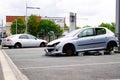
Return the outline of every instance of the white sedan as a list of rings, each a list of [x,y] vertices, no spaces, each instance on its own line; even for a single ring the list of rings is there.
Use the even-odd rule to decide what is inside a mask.
[[[32,35],[28,34],[15,34],[17,35],[13,35],[3,39],[2,44],[4,47],[9,47],[10,48],[14,47],[15,48],[28,47],[45,47],[47,43],[47,41],[45,40],[39,39]]]

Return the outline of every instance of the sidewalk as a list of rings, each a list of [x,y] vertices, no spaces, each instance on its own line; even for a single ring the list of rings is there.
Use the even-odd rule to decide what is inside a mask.
[[[21,73],[21,72],[13,62],[10,58],[5,52],[3,49],[0,49],[0,80],[28,80],[28,78]]]
[[[4,53],[2,52],[2,48],[0,51],[0,56],[1,70],[4,77],[4,80],[17,80],[15,74],[14,76],[14,71],[13,73],[12,69],[9,64],[5,56],[4,57]]]
[[[0,80],[4,80],[2,69],[1,65],[1,61],[0,63]]]

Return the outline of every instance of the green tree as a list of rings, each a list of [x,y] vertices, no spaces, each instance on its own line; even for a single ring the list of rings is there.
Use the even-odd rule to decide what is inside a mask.
[[[101,27],[105,27],[109,29],[110,30],[115,33],[115,29],[116,25],[113,21],[112,23],[102,23],[98,26]]]
[[[58,36],[62,35],[63,31],[64,30],[62,30],[60,25],[56,25],[55,35],[56,34]]]
[[[76,29],[80,29],[80,27],[78,26],[76,26]]]
[[[37,36],[38,31],[37,33],[38,29],[38,25],[39,21],[37,20],[37,16],[35,15],[31,15],[30,17],[29,15],[28,21],[27,25],[28,23],[27,27],[28,29],[28,33],[33,34],[31,35]]]
[[[56,23],[50,20],[44,20],[44,19],[40,21],[38,27],[38,31],[39,33],[37,34],[42,35],[46,35],[50,33],[52,30],[55,34],[56,35],[60,35],[64,32],[63,31],[59,25],[56,25]]]
[[[25,32],[25,22],[24,19],[20,17],[18,18],[12,22],[11,28],[10,28],[11,34],[16,34],[17,33],[17,34],[24,33]],[[16,30],[17,29],[17,30]],[[16,32],[17,31],[17,32]]]
[[[66,25],[65,28],[65,30],[69,32],[70,31],[70,27]]]

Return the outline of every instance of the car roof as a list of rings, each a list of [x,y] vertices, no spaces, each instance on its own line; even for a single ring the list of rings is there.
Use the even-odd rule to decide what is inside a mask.
[[[104,27],[84,27],[79,29],[83,29],[94,28],[102,28],[107,29]]]
[[[80,28],[79,30],[83,29],[82,30],[91,28],[95,29],[98,28],[102,28],[108,31],[110,31],[108,28],[104,27],[86,27],[84,28]]]
[[[24,35],[31,35],[29,34],[13,34],[15,35],[10,35],[13,36]]]
[[[13,34],[15,35],[8,36],[8,38],[17,37],[21,36],[22,35],[31,35],[29,34]]]

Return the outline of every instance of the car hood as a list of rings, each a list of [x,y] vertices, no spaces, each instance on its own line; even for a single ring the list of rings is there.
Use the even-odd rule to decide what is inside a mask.
[[[52,45],[59,42],[63,42],[64,40],[64,42],[67,41],[67,43],[69,39],[70,40],[74,39],[74,37],[63,37],[52,41],[48,43],[48,45]]]

